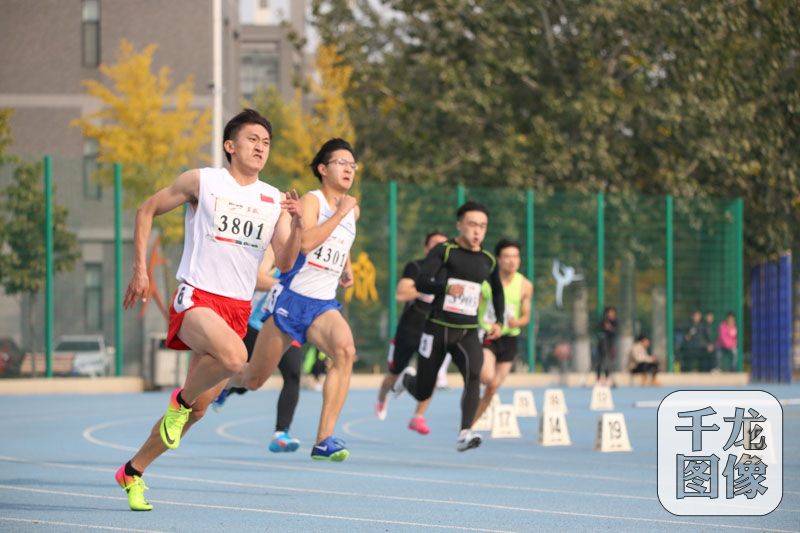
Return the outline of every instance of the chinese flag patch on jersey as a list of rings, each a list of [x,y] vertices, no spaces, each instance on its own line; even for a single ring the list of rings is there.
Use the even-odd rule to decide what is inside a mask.
[[[262,202],[270,203],[274,203],[274,199],[272,197],[262,194],[261,193],[260,198]]]

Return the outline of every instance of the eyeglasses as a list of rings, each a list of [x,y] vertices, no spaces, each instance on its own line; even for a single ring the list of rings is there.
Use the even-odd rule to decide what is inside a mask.
[[[488,223],[482,223],[474,221],[466,221],[465,224],[468,228],[473,229],[479,229],[484,230],[488,228]]]
[[[358,164],[354,162],[351,162],[341,158],[338,159],[332,160],[327,163],[328,165],[332,164],[336,164],[341,167],[349,166],[355,173],[358,169]]]

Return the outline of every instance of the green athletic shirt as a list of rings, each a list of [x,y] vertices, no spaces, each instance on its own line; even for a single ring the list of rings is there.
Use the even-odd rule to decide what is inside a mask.
[[[501,333],[502,336],[519,336],[522,329],[518,327],[512,328],[507,325],[510,318],[518,319],[521,315],[522,292],[524,276],[517,271],[512,278],[511,283],[507,286],[503,285],[503,289],[505,306],[503,325]],[[492,287],[485,281],[482,285],[482,296],[479,308],[478,315],[481,328],[489,331],[490,325],[496,321],[496,317],[492,300]]]

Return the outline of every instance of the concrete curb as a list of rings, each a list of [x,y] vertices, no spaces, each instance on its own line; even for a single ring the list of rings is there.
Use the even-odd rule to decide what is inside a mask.
[[[57,394],[99,394],[122,393],[138,393],[144,391],[144,379],[137,377],[122,377],[72,378],[36,378],[0,379],[0,395],[34,395]]]
[[[88,394],[137,393],[146,390],[143,378],[133,377],[106,377],[104,378],[40,378],[0,379],[0,395]],[[594,374],[572,373],[563,374],[551,373],[542,374],[511,373],[503,385],[510,388],[585,387],[594,385],[595,379]],[[749,375],[745,373],[682,373],[678,374],[658,374],[658,380],[663,387],[699,387],[704,386],[717,387],[746,385],[750,382]],[[382,374],[354,374],[351,379],[350,389],[377,389],[383,379]],[[626,373],[614,373],[611,378],[619,386],[639,386],[639,378]],[[273,390],[282,388],[282,378],[278,375],[269,379],[261,390]],[[456,389],[462,388],[463,384],[460,374],[452,373],[448,375],[449,387]]]

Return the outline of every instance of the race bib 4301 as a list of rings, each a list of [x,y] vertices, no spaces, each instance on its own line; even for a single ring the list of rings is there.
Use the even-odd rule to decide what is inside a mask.
[[[349,249],[334,239],[330,238],[307,255],[307,264],[312,267],[339,275],[343,272],[348,256]]]

